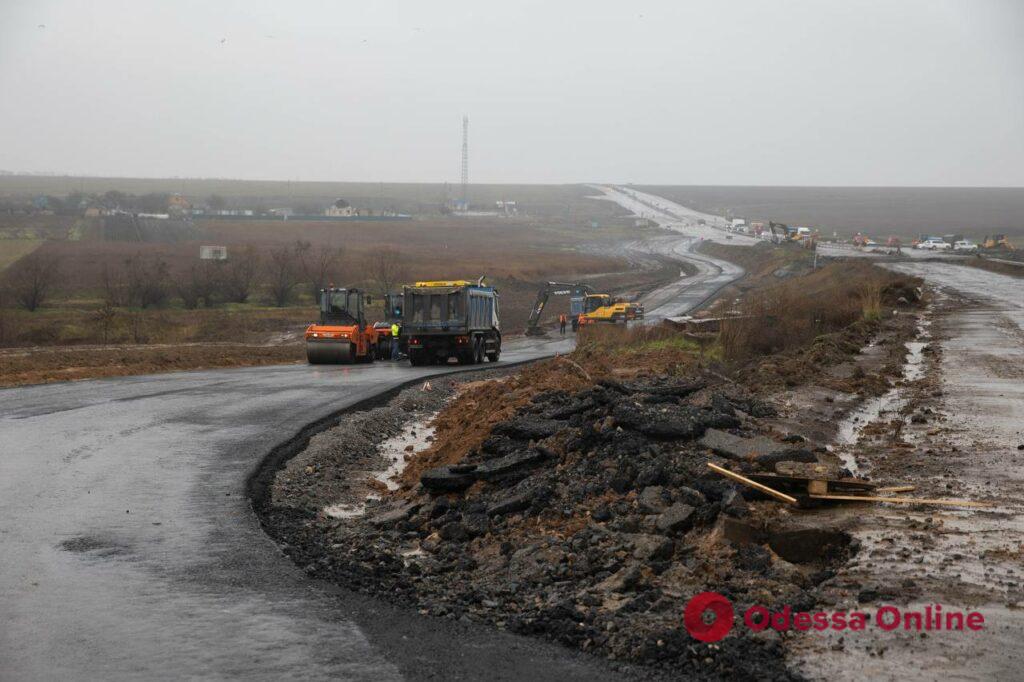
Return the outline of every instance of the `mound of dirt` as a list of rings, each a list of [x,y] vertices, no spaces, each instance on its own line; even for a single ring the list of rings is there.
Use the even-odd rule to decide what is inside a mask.
[[[803,611],[815,605],[815,587],[846,554],[849,537],[839,532],[812,538],[787,526],[777,503],[765,501],[707,470],[709,459],[744,471],[771,470],[781,461],[807,461],[809,452],[781,442],[763,457],[749,447],[736,457],[722,442],[745,445],[749,437],[768,434],[757,428],[757,417],[771,415],[772,408],[733,384],[696,372],[692,376],[582,382],[580,388],[547,388],[483,425],[472,426],[473,404],[445,415],[457,433],[462,424],[475,430],[446,448],[442,442],[407,470],[404,489],[370,506],[366,516],[340,519],[311,514],[290,528],[288,552],[311,574],[410,605],[432,615],[487,623],[519,633],[540,636],[605,657],[647,665],[700,678],[753,677],[788,680],[780,640],[737,628],[717,644],[699,644],[681,625],[685,603],[696,593],[714,589],[732,600],[739,614],[750,604],[788,604]],[[489,391],[517,391],[514,378],[490,383]]]

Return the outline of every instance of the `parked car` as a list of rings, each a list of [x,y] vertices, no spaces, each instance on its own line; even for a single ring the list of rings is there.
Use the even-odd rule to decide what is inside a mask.
[[[925,240],[918,244],[917,248],[928,250],[948,250],[952,249],[952,245],[942,239],[937,237],[933,237]]]
[[[973,253],[978,251],[978,245],[968,240],[962,240],[957,242],[953,245],[953,249],[955,252],[966,253]]]

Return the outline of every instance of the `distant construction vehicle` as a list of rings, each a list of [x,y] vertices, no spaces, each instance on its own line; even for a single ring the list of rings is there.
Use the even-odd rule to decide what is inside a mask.
[[[552,295],[570,295],[570,315],[573,331],[577,330],[580,324],[603,323],[624,323],[637,319],[642,319],[644,315],[643,304],[624,301],[603,293],[596,293],[590,285],[582,283],[547,282],[541,287],[527,323],[526,335],[540,335],[544,333],[539,326],[540,317],[549,300]]]
[[[1005,234],[997,234],[999,235],[986,236],[982,246],[986,249],[1000,249],[1014,251],[1015,247],[1008,239]]]
[[[546,282],[538,292],[537,297],[528,319],[525,334],[529,336],[541,335],[544,333],[539,326],[541,316],[551,296],[570,296],[570,316],[574,321],[584,312],[586,296],[593,294],[593,288],[586,284],[576,283]]]
[[[498,292],[492,287],[485,285],[482,277],[475,283],[466,280],[444,281],[421,281],[403,288],[402,337],[408,348],[408,355],[412,365],[443,364],[455,357],[461,364],[477,364],[486,360],[497,362],[501,351]]]
[[[581,325],[586,325],[598,323],[624,324],[644,317],[644,304],[625,301],[603,293],[592,293],[585,296],[583,313],[575,318],[573,322],[574,329]]]
[[[377,333],[365,320],[365,306],[373,300],[363,290],[328,287],[320,291],[320,322],[309,325],[305,332],[307,359],[310,364],[349,364],[357,362],[372,362],[376,353]]]

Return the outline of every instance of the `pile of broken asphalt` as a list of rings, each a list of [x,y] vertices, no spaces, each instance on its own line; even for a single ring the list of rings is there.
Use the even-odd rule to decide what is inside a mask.
[[[708,471],[707,462],[725,463],[738,472],[771,472],[811,461],[835,467],[828,453],[791,437],[764,438],[758,417],[770,417],[773,409],[732,384],[700,377],[640,379],[628,383],[606,380],[577,392],[549,391],[538,395],[511,419],[493,426],[490,436],[460,463],[423,472],[419,486],[382,500],[363,517],[335,520],[322,514],[282,515],[276,529],[272,511],[265,520],[274,535],[288,543],[286,550],[310,574],[409,605],[436,616],[486,623],[519,633],[543,637],[605,657],[702,677],[747,676],[787,679],[781,636],[770,629],[755,634],[740,626],[716,645],[699,643],[681,627],[685,602],[702,591],[717,591],[732,601],[739,622],[750,604],[807,611],[817,603],[816,590],[853,549],[848,534],[800,525],[790,511]]]

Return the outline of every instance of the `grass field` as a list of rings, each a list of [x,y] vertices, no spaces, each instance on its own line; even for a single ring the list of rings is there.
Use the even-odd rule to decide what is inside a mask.
[[[19,259],[31,253],[44,243],[43,240],[31,239],[2,239],[0,242],[0,273]]]

